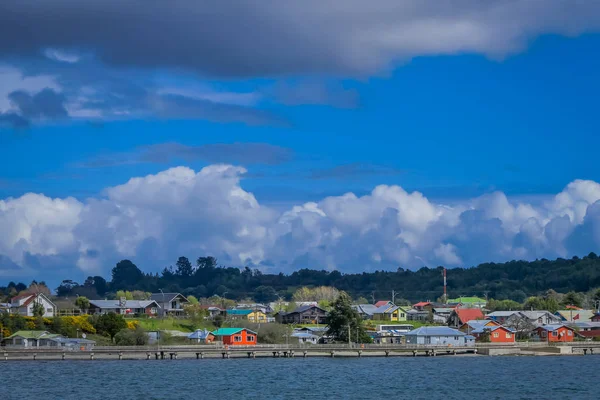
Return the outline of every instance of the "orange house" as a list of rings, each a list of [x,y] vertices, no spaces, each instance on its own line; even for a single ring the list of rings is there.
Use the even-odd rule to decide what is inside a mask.
[[[557,342],[572,342],[574,339],[575,333],[574,329],[564,325],[545,325],[537,328],[533,331],[535,337],[539,338],[540,341]]]
[[[515,332],[512,330],[503,326],[492,320],[472,320],[462,325],[459,329],[463,332],[473,335],[478,341],[483,337],[488,337],[487,334],[489,331],[489,341],[492,343],[515,343]]]
[[[223,345],[236,346],[251,346],[256,345],[257,341],[257,333],[245,328],[220,328],[212,333],[218,340],[222,341]]]

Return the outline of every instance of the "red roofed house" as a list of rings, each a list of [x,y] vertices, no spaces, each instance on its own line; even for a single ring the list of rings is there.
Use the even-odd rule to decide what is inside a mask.
[[[455,308],[452,312],[448,318],[448,326],[459,327],[468,322],[472,320],[484,320],[484,315],[480,308]]]
[[[429,302],[419,302],[413,305],[414,310],[423,311],[425,308],[426,307],[432,303]]]
[[[382,300],[384,301],[379,301],[375,303],[375,307],[379,308],[380,307],[387,305],[388,305],[389,301],[388,301]]]
[[[57,307],[47,296],[42,293],[38,293],[36,294],[27,294],[16,296],[11,299],[10,307],[11,313],[19,314],[25,316],[34,316],[33,308],[35,304],[43,305],[44,311],[43,317],[53,317],[56,315]]]

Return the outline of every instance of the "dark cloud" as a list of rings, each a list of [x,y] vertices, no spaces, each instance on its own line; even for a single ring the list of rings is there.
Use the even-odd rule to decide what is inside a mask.
[[[111,167],[121,165],[145,163],[167,163],[178,160],[189,162],[200,161],[208,163],[231,163],[247,165],[252,164],[262,164],[275,165],[293,160],[293,153],[291,149],[265,143],[218,143],[190,146],[178,143],[163,143],[140,147],[134,152],[103,155],[94,159],[86,161],[78,166],[89,168]]]
[[[58,93],[52,89],[46,88],[37,93],[33,94],[21,90],[12,92],[7,96],[15,111],[0,113],[0,127],[4,126],[16,129],[20,129],[27,128],[31,125],[31,121],[65,119],[68,115],[65,105],[66,99],[64,95]]]
[[[599,29],[600,4],[595,1],[549,0],[543,1],[513,0],[486,1],[472,0],[378,0],[374,4],[359,0],[336,1],[308,0],[300,2],[287,2],[276,0],[253,1],[147,0],[115,0],[93,1],[69,0],[3,0],[0,4],[0,54],[15,55],[39,55],[49,48],[71,52],[75,50],[91,51],[108,64],[149,67],[183,68],[206,74],[235,77],[333,73],[364,74],[381,71],[397,61],[421,55],[468,53],[481,53],[494,57],[501,57],[520,50],[533,38],[544,33],[573,35]]]
[[[353,163],[349,164],[341,165],[326,169],[313,170],[310,174],[310,179],[339,179],[354,178],[364,176],[368,176],[397,175],[403,173],[403,171],[395,168],[385,166],[366,163]]]

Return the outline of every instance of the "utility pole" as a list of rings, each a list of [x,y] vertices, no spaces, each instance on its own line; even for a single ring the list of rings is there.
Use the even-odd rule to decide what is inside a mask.
[[[372,304],[375,304],[376,300],[375,302],[375,291],[372,291],[371,295],[372,299]]]
[[[395,304],[396,291],[394,290],[391,291],[392,295],[392,303]]]
[[[351,347],[351,328],[349,323],[348,325],[348,343],[350,349]]]

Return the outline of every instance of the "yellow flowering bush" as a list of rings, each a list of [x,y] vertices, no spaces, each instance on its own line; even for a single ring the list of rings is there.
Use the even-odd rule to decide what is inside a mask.
[[[139,326],[139,322],[135,320],[131,321],[127,321],[127,328],[131,330],[136,330]]]
[[[78,329],[83,332],[90,333],[96,333],[96,329],[94,327],[89,321],[88,316],[84,315],[79,316],[74,316],[62,317],[62,323],[66,326],[75,327],[73,328]]]

